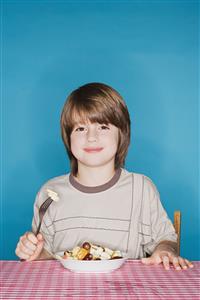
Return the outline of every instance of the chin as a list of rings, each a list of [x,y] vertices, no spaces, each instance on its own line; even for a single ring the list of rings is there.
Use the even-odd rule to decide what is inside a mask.
[[[110,163],[113,159],[113,164],[114,162],[113,156],[110,160],[108,159],[109,160],[105,160],[97,161],[97,158],[95,161],[95,158],[92,162],[92,160],[87,161],[89,160],[85,161],[80,161],[82,164],[88,167],[98,167],[107,166],[105,165],[110,164]]]

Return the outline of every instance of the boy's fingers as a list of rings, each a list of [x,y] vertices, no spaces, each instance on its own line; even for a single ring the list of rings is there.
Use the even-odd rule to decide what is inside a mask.
[[[192,268],[193,266],[193,264],[189,261],[186,259],[181,258],[183,257],[179,257],[169,254],[171,253],[164,252],[166,253],[162,253],[162,255],[153,255],[150,257],[141,259],[142,263],[146,264],[147,265],[158,264],[162,262],[165,269],[168,270],[170,269],[170,262],[171,262],[176,270],[187,269],[188,267]]]
[[[40,254],[43,248],[44,242],[44,240],[42,234],[38,234],[37,237],[31,232],[27,232],[22,236],[21,236],[16,248],[15,252],[17,256],[24,260],[29,261],[36,259]]]
[[[34,250],[33,250],[26,246],[23,246],[25,245],[21,242],[20,244],[19,242],[17,247],[19,248],[20,252],[22,252],[26,254],[31,255],[33,254]]]
[[[27,232],[26,234],[26,238],[31,242],[34,244],[37,244],[38,242],[38,240],[36,236],[31,232]]]
[[[186,260],[181,257],[179,257],[175,259],[175,263],[177,259],[178,261],[178,266],[177,264],[175,265],[173,260],[173,263],[174,267],[178,270],[180,270],[182,268],[183,269],[187,269],[188,266],[187,265],[185,261]]]
[[[36,249],[36,245],[31,242],[27,239],[23,240],[20,242],[20,245],[22,245],[27,248],[33,251],[37,250]]]
[[[186,264],[191,268],[192,268],[195,266],[191,263],[193,262],[191,262],[186,259],[185,260]]]
[[[20,252],[22,253],[17,254],[20,258],[21,259],[28,260],[30,256],[27,254]]]
[[[153,257],[149,257],[147,258],[143,258],[141,259],[142,263],[147,264],[145,265],[150,265],[155,263],[155,259],[154,261]]]
[[[162,259],[163,265],[166,270],[169,270],[170,266],[169,257],[167,256],[163,256]]]
[[[37,236],[37,238],[39,241],[43,241],[43,237],[41,233],[40,232]]]
[[[38,243],[35,251],[34,254],[29,257],[28,261],[31,261],[37,259],[41,252],[43,248],[44,242],[45,241],[39,241]]]
[[[17,247],[15,251],[15,253],[19,258],[27,260],[25,259],[27,259],[31,256],[21,251],[19,247]]]
[[[177,269],[175,264],[174,267],[178,270],[182,268],[183,269],[187,269],[188,267],[192,268],[193,266],[193,264],[186,259],[185,259],[181,257],[176,258],[178,259],[178,265]],[[174,262],[173,263],[174,265]]]

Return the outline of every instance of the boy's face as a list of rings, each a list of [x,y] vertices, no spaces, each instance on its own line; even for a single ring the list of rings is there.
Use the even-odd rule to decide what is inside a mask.
[[[107,124],[92,123],[88,122],[82,124],[80,123],[75,125],[72,131],[71,136],[71,151],[77,160],[79,167],[79,163],[88,167],[95,167],[102,166],[108,164],[113,164],[114,168],[115,156],[118,148],[119,130],[117,127],[111,124],[105,125]]]

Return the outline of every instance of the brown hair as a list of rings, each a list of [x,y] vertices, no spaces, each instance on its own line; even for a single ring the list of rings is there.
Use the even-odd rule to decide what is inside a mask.
[[[61,117],[61,126],[62,138],[66,148],[71,164],[71,170],[73,175],[77,175],[78,167],[77,161],[71,152],[70,139],[71,133],[75,124],[79,121],[85,121],[96,122],[102,124],[111,124],[115,126],[119,129],[119,139],[117,152],[115,158],[115,169],[123,167],[130,142],[130,119],[127,107],[123,99],[119,93],[108,85],[100,83],[90,83],[80,87],[72,92],[68,97],[64,105]]]

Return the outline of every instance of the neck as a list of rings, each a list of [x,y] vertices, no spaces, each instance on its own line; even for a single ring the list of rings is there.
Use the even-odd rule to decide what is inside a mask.
[[[114,176],[115,172],[114,165],[112,164],[99,167],[90,167],[79,164],[78,168],[78,172],[76,178],[77,181],[81,184],[87,186],[98,186],[106,183],[107,182]]]

